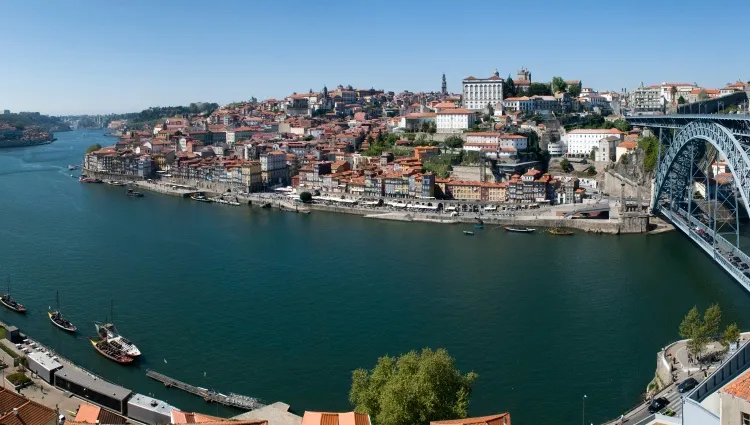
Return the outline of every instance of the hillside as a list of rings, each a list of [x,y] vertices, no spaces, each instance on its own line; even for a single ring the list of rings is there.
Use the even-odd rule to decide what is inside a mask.
[[[5,124],[5,127],[9,126],[21,131],[35,127],[44,132],[52,132],[69,131],[72,129],[59,118],[40,114],[37,112],[21,112],[16,114],[0,114],[0,124]]]

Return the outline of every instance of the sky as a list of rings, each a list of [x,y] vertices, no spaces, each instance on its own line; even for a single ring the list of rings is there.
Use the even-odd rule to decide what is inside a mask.
[[[668,82],[696,82],[703,87],[716,88],[737,80],[750,81],[750,51],[747,19],[750,13],[749,0],[575,0],[471,1],[419,0],[341,1],[337,0],[209,1],[136,0],[120,1],[75,0],[57,1],[1,0],[3,35],[0,45],[0,108],[57,115],[135,112],[153,106],[185,105],[201,101],[224,103],[251,99],[280,98],[293,93],[345,85],[396,91],[438,91],[445,72],[450,92],[460,92],[461,80],[467,76],[486,77],[496,70],[505,78],[523,66],[531,71],[533,81],[550,81],[553,76],[583,80],[584,86],[604,91]]]

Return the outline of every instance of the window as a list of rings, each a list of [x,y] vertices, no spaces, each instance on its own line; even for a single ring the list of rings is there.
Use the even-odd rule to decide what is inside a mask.
[[[750,425],[750,414],[743,412],[741,412],[741,421],[742,425]]]

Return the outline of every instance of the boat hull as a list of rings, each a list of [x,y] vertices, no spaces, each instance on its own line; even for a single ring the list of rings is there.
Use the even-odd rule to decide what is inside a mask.
[[[141,354],[140,350],[138,349],[136,345],[129,341],[126,345],[122,340],[124,337],[118,333],[114,333],[104,325],[96,322],[95,326],[97,333],[100,337],[103,337],[103,331],[106,335],[106,338],[107,342],[116,342],[120,345],[125,345],[128,347],[123,347],[125,354],[133,358],[139,357]]]
[[[134,360],[133,358],[127,355],[123,354],[119,356],[114,356],[108,353],[101,348],[100,349],[100,344],[106,341],[98,341],[93,338],[89,338],[92,345],[98,353],[107,358],[120,364],[131,364]]]
[[[63,326],[62,324],[56,322],[53,318],[53,314],[52,312],[48,312],[48,316],[50,320],[54,325],[63,330],[71,333],[75,333],[77,331],[77,327],[73,325],[70,327]]]
[[[13,311],[24,314],[26,313],[26,308],[22,305],[18,304],[15,306],[8,304],[4,298],[0,298],[0,303],[7,308]]]
[[[508,232],[521,233],[531,233],[535,231],[535,229],[531,228],[522,228],[524,229],[508,227],[507,226],[503,228]]]

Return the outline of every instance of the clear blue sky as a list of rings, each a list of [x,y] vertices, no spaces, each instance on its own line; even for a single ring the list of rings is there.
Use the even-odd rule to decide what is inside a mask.
[[[228,102],[256,97],[261,99],[340,84],[400,91],[439,90],[442,72],[447,74],[449,90],[459,92],[461,79],[469,75],[488,76],[496,67],[504,78],[522,65],[532,70],[532,80],[549,81],[552,76],[583,80],[585,86],[601,90],[616,90],[665,81],[693,82],[715,88],[733,80],[750,80],[747,20],[750,13],[749,0],[643,0],[611,1],[574,0],[476,1],[413,0],[351,1],[250,1],[139,1],[50,1],[8,0],[2,1],[2,59],[0,63],[0,109],[39,111],[52,114],[127,112],[154,106],[186,104],[197,101]]]

